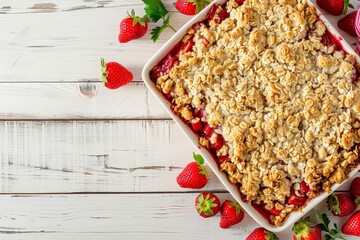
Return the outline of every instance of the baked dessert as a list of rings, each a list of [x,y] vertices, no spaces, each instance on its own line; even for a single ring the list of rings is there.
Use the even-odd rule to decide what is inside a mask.
[[[354,56],[345,52],[335,38],[327,30],[324,24],[317,16],[315,7],[307,4],[305,0],[229,0],[223,5],[213,5],[206,19],[190,28],[179,44],[157,65],[151,70],[150,77],[171,104],[172,109],[193,131],[199,137],[199,144],[210,151],[221,170],[226,173],[231,183],[237,185],[243,200],[250,203],[272,224],[280,226],[290,212],[299,211],[311,200],[324,191],[330,191],[333,183],[340,183],[348,177],[349,172],[359,165],[360,121],[360,84],[358,72],[360,68]]]

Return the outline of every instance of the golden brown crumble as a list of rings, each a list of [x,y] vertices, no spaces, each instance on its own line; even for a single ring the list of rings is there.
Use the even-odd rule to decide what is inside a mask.
[[[303,208],[285,204],[292,188],[304,180],[310,187],[307,197],[311,200],[324,190],[329,192],[332,185],[343,181],[351,170],[359,164],[360,122],[360,83],[356,78],[356,61],[354,56],[337,49],[334,45],[327,46],[322,43],[322,38],[326,31],[325,25],[317,18],[315,8],[307,5],[305,0],[247,0],[240,6],[233,0],[229,0],[225,6],[231,16],[218,24],[211,20],[208,26],[202,22],[198,31],[191,29],[182,41],[187,42],[192,35],[195,44],[192,51],[182,54],[179,58],[179,63],[166,75],[157,80],[160,90],[165,94],[171,93],[175,112],[186,120],[193,119],[191,109],[205,109],[207,114],[200,120],[207,123],[225,138],[225,144],[217,153],[218,157],[229,154],[231,161],[225,162],[220,166],[221,170],[227,173],[231,183],[239,184],[241,193],[245,195],[247,200],[264,203],[266,209],[276,208],[281,211],[280,216],[271,216],[273,223],[278,226],[285,220],[288,213]],[[201,137],[199,141],[201,146],[208,147],[216,141],[216,133],[211,139]]]

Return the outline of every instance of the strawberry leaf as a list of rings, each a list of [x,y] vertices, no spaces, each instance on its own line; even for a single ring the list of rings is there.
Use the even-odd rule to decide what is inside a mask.
[[[204,165],[204,160],[202,156],[200,155],[196,155],[198,154],[193,153],[193,158],[195,159],[197,163],[202,165],[203,163]]]
[[[170,16],[168,16],[164,19],[163,24],[160,28],[159,26],[154,28],[153,30],[152,28],[151,35],[152,35],[151,40],[152,38],[153,42],[155,42],[159,39],[160,35],[166,28],[170,28],[174,31],[176,32],[176,31],[170,24]]]
[[[161,0],[142,0],[145,5],[145,9],[144,7],[145,12],[150,18],[153,22],[156,22],[160,20],[160,19],[164,19],[168,13],[168,11],[165,7]]]

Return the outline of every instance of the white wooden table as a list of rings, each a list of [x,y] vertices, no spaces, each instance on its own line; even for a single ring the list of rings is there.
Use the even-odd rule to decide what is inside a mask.
[[[155,45],[147,34],[143,39],[120,45],[117,41],[119,22],[132,7],[139,14],[143,14],[143,6],[140,0],[0,0],[0,168],[0,239],[170,239],[244,239],[258,225],[249,216],[240,224],[226,231],[218,227],[220,216],[202,220],[194,211],[193,202],[199,192],[178,188],[175,178],[185,165],[192,160],[192,152],[196,150],[187,140],[148,91],[139,76],[145,63],[174,32],[166,31]],[[110,61],[118,61],[134,72],[134,81],[126,87],[113,91],[104,88],[100,81],[100,60],[101,56]],[[223,201],[230,196],[214,175],[210,173],[211,180],[205,189],[217,193]],[[172,12],[172,23],[178,30],[189,18],[176,12],[172,0],[165,0],[166,5]],[[277,235],[282,239],[291,240],[291,229]],[[344,35],[351,44],[357,41]],[[317,208],[325,212],[325,203]],[[331,219],[341,224],[345,219]]]

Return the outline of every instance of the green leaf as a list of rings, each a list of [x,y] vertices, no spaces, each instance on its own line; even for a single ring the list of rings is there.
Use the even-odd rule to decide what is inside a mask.
[[[165,18],[168,12],[161,0],[142,0],[145,5],[144,9],[146,14],[148,15],[153,22],[156,22],[160,20]]]
[[[354,9],[354,7],[350,2],[348,5],[349,8]]]
[[[202,156],[199,154],[199,155],[194,153],[193,151],[193,157],[196,161],[197,163],[202,165],[203,163],[204,165],[204,160]]]
[[[327,234],[325,236],[325,240],[335,240],[331,235]]]

